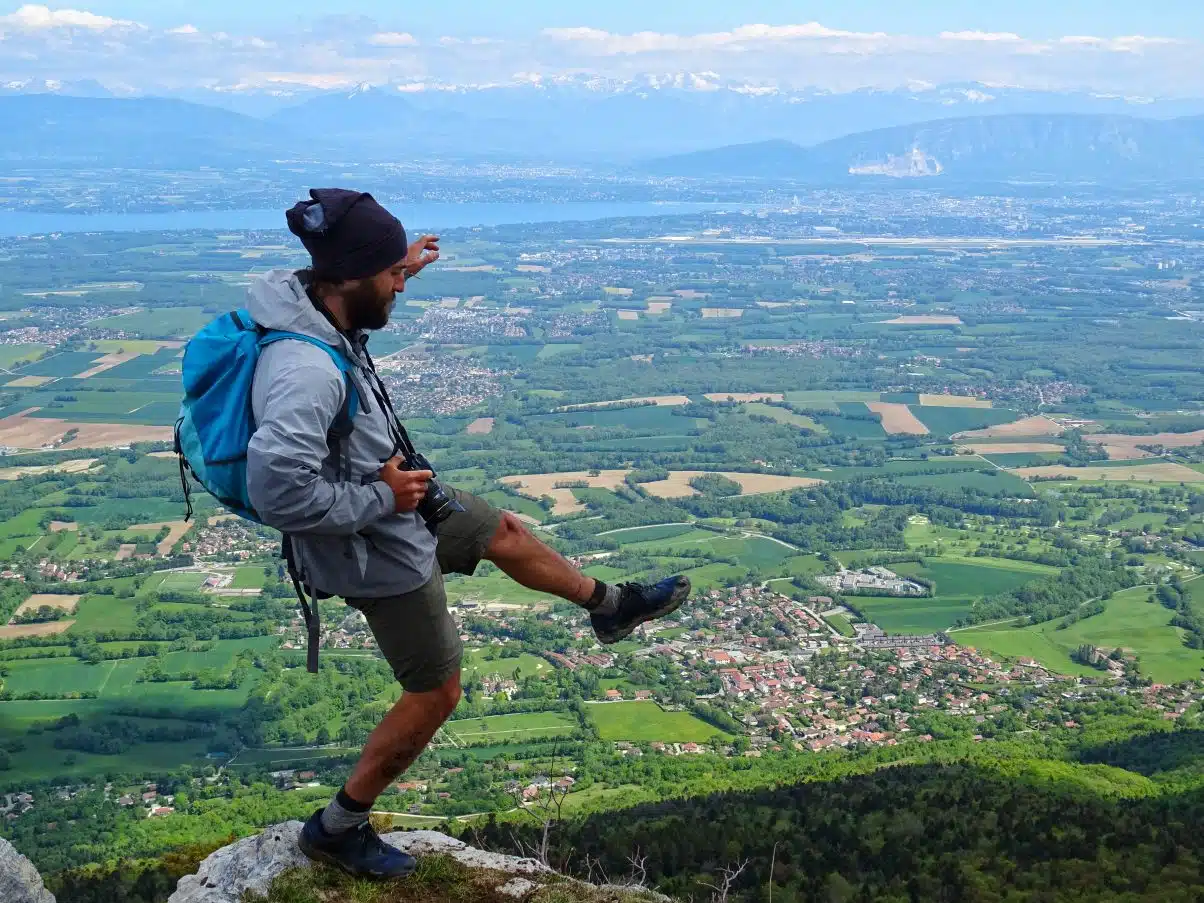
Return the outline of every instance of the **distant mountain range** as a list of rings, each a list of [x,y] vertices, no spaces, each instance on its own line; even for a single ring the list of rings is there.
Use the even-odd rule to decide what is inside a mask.
[[[29,164],[187,167],[300,159],[334,162],[515,161],[581,164],[677,176],[767,177],[827,181],[858,175],[939,176],[949,179],[1119,179],[1200,175],[1204,101],[1161,101],[1139,104],[1115,98],[953,86],[915,91],[745,95],[734,90],[589,91],[579,87],[409,92],[365,86],[349,92],[313,94],[296,104],[256,116],[174,98],[119,98],[92,96],[105,90],[95,83],[13,82],[0,90],[0,118],[7,126],[0,162]]]
[[[1145,179],[1204,179],[1204,115],[1162,120],[1113,115],[1019,114],[948,119],[863,132],[805,147],[784,140],[723,146],[715,149],[657,159],[643,167],[650,172],[665,176],[784,179],[826,183],[859,178],[931,179],[939,177],[946,181],[1007,180],[1124,182]]]

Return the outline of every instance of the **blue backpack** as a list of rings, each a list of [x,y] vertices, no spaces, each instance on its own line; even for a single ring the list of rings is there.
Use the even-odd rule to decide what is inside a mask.
[[[247,449],[256,428],[252,405],[252,385],[259,354],[265,346],[286,339],[302,340],[326,351],[345,378],[346,390],[344,404],[329,430],[329,438],[343,439],[351,434],[360,399],[351,374],[355,365],[339,350],[309,335],[263,328],[255,324],[247,310],[239,310],[225,314],[208,324],[186,344],[182,367],[185,394],[174,435],[186,505],[185,522],[193,515],[188,474],[230,511],[255,522],[262,523],[249,498],[247,482]],[[307,670],[318,672],[319,621],[316,596],[311,589],[312,605],[308,603],[293,562],[289,540],[285,535],[281,551],[299,599],[308,635]]]
[[[265,329],[255,324],[247,310],[239,310],[222,315],[200,330],[186,345],[182,366],[185,395],[175,429],[175,451],[179,455],[181,476],[187,506],[186,521],[192,516],[191,491],[187,478],[188,473],[228,510],[250,520],[262,523],[249,498],[247,483],[247,447],[256,428],[252,407],[251,392],[257,361],[264,346],[286,339],[301,340],[325,350],[342,373],[347,387],[344,405],[331,428],[330,435],[344,438],[350,434],[360,399],[351,375],[355,365],[338,349],[314,337],[292,332]]]

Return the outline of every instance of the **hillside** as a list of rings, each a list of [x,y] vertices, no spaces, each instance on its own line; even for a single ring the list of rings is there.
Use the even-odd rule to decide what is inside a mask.
[[[1194,116],[1166,121],[1111,115],[1019,114],[948,119],[853,134],[806,148],[783,141],[736,145],[651,161],[648,168],[661,175],[775,178],[822,182],[859,177],[930,178],[939,176],[946,180],[1000,180],[1015,179],[1089,181],[1127,181],[1151,178],[1198,178],[1204,174],[1200,153],[1204,145],[1204,118]]]

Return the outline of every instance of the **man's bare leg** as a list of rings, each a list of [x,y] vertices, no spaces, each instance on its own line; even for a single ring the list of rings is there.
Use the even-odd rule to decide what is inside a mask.
[[[579,605],[587,603],[594,593],[596,581],[582,573],[557,552],[534,536],[513,514],[505,512],[484,556],[514,580],[527,588],[555,595]]]
[[[370,804],[400,775],[413,763],[454,710],[460,698],[461,676],[458,672],[433,691],[417,693],[405,692],[368,738],[355,769],[344,786],[347,795],[363,804]]]

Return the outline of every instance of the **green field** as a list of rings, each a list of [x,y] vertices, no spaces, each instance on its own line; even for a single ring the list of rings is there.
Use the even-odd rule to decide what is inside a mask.
[[[650,526],[627,528],[611,531],[604,534],[608,538],[625,545],[641,542],[649,542],[677,537],[695,531],[689,524],[662,524]]]
[[[577,351],[583,346],[579,343],[558,343],[554,344],[547,344],[540,350],[536,357],[541,360],[567,353],[572,353]]]
[[[538,416],[531,419],[540,422],[559,422],[569,426],[622,427],[645,433],[679,434],[707,421],[699,421],[695,418],[678,416],[672,406],[645,405],[636,407],[616,409],[586,409]]]
[[[588,705],[587,711],[602,739],[610,741],[704,743],[714,737],[728,739],[730,735],[686,712],[666,712],[655,702],[642,701],[634,702],[599,703]]]
[[[510,678],[517,667],[521,677],[536,675],[548,675],[555,667],[540,657],[527,653],[522,653],[515,657],[496,658],[491,660],[485,657],[485,649],[477,648],[465,649],[462,665],[462,674],[466,678],[478,675],[498,674],[505,678]]]
[[[846,637],[852,637],[856,635],[851,623],[845,615],[841,614],[832,614],[824,618],[837,632]]]
[[[48,350],[49,346],[36,343],[5,345],[0,346],[0,368],[7,369],[13,369],[15,365],[21,362],[31,362],[37,360]]]
[[[92,366],[94,361],[101,356],[95,352],[60,352],[43,357],[15,371],[19,376],[70,377],[87,370]]]
[[[785,392],[785,400],[790,403],[806,407],[815,407],[833,406],[843,403],[856,403],[875,402],[880,400],[880,393],[872,391],[807,390]]]
[[[265,579],[264,573],[262,567],[247,566],[236,568],[235,575],[231,587],[235,589],[246,589],[259,588],[263,587]]]
[[[513,512],[525,515],[541,522],[547,517],[548,513],[534,500],[526,497],[517,495],[501,490],[495,490],[479,496],[488,501],[496,507],[502,508]]]
[[[1069,654],[1085,642],[1109,651],[1119,646],[1139,655],[1141,672],[1157,682],[1168,683],[1199,679],[1204,665],[1204,651],[1188,649],[1184,644],[1184,630],[1169,625],[1173,613],[1159,604],[1146,602],[1150,589],[1140,587],[1115,594],[1102,614],[1080,620],[1062,631],[1057,629],[1058,621],[1021,628],[995,627],[954,632],[951,637],[960,643],[1008,657],[1030,656],[1053,670],[1064,673],[1100,675],[1098,670],[1073,663]]]
[[[784,408],[760,402],[744,404],[744,409],[748,414],[752,414],[769,417],[780,423],[791,425],[816,432],[821,432],[823,428],[811,418],[803,415],[797,414]]]
[[[1000,409],[966,408],[912,405],[909,410],[936,435],[945,436],[964,431],[980,429],[1017,420],[1020,415],[1014,411]]]
[[[146,309],[126,314],[94,320],[89,325],[98,328],[122,330],[140,334],[146,338],[185,338],[190,337],[211,320],[215,318],[215,314],[205,312],[199,307],[161,307],[153,309]]]
[[[451,721],[445,725],[444,731],[455,745],[471,745],[504,743],[510,741],[516,742],[574,736],[579,733],[580,727],[572,717],[555,711],[538,713],[501,715]]]
[[[883,439],[887,436],[879,420],[861,419],[859,415],[869,414],[868,410],[863,403],[838,403],[839,414],[823,415],[816,418],[819,424],[835,436],[846,438],[873,439]]]
[[[1053,569],[1027,563],[992,559],[989,564],[975,559],[950,560],[928,559],[924,565],[912,562],[890,565],[891,569],[903,576],[926,578],[936,583],[936,593],[933,597],[909,598],[858,596],[850,600],[867,618],[890,634],[925,634],[946,629],[970,611],[974,601],[989,595],[1014,589],[1042,576],[1055,573]]]

